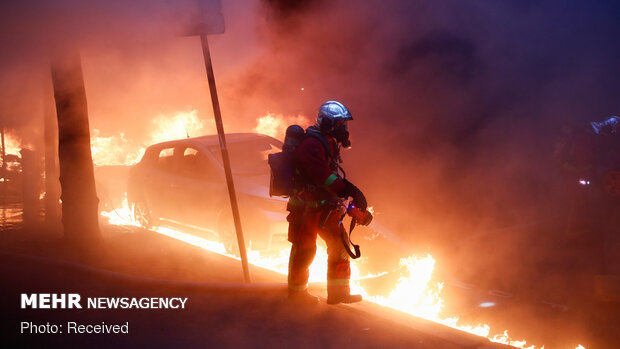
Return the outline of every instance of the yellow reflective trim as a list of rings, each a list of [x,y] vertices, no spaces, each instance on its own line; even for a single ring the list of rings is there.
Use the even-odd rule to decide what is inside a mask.
[[[303,201],[296,198],[290,198],[288,203],[294,206],[300,206],[304,205],[304,203]]]
[[[296,291],[303,291],[307,289],[308,287],[308,285],[307,284],[301,285],[295,285],[289,284],[288,287],[289,290]]]
[[[327,286],[349,286],[349,279],[328,279],[327,282]]]
[[[325,181],[323,185],[324,188],[327,188],[332,185],[334,181],[338,179],[338,177],[337,175],[332,173]]]

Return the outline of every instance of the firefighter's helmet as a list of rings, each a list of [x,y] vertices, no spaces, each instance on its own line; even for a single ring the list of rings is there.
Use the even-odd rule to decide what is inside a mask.
[[[620,131],[620,118],[617,116],[612,116],[605,121],[599,122],[591,122],[590,124],[596,134],[604,134],[608,135],[610,134],[614,134]]]
[[[348,109],[341,103],[336,101],[327,101],[320,106],[318,113],[316,127],[325,132],[329,132],[334,129],[337,125],[338,121],[354,120],[352,116]]]

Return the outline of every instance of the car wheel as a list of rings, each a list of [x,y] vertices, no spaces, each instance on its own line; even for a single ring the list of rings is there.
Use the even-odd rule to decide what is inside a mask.
[[[133,208],[134,220],[139,223],[143,227],[149,229],[153,227],[154,220],[153,219],[152,212],[149,208],[145,200],[141,199],[136,201]]]

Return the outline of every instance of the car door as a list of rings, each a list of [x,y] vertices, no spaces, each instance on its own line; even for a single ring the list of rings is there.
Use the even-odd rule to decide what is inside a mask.
[[[144,182],[139,184],[144,188],[144,193],[149,207],[155,217],[165,217],[170,215],[170,190],[174,182],[174,170],[175,166],[174,149],[173,145],[159,149],[148,165],[141,169],[142,175],[140,180]]]
[[[213,162],[199,146],[191,146],[175,149],[182,155],[177,173],[176,186],[172,195],[176,206],[175,211],[175,217],[181,223],[195,229],[211,232],[217,230],[218,220],[218,214],[222,207],[226,203],[227,193],[223,175]]]

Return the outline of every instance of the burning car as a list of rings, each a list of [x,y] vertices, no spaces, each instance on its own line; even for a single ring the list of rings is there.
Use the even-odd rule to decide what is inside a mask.
[[[238,249],[217,134],[199,137],[164,142],[148,146],[139,163],[130,168],[127,189],[128,206],[133,209],[134,219],[144,227],[167,226],[225,244],[227,251],[236,254]],[[286,219],[286,199],[269,196],[270,175],[267,160],[268,154],[280,151],[283,142],[267,135],[248,133],[233,133],[226,136],[246,245],[250,249],[278,253],[291,247],[287,240],[288,223]],[[409,252],[398,236],[375,221],[370,227],[357,227],[353,238],[362,244],[366,272],[374,273],[398,267],[398,254]],[[105,174],[100,170],[101,177],[116,178]],[[320,239],[319,244],[325,245]],[[102,184],[105,178],[100,178]]]
[[[198,137],[164,142],[148,147],[139,163],[130,169],[127,197],[135,218],[142,226],[165,225],[174,226],[216,239],[223,243],[230,252],[237,252],[236,239],[220,150],[218,135]],[[261,250],[286,242],[286,199],[269,197],[269,169],[267,165],[267,154],[280,151],[282,143],[276,139],[265,135],[246,133],[227,134],[227,143],[246,242],[250,248]]]

